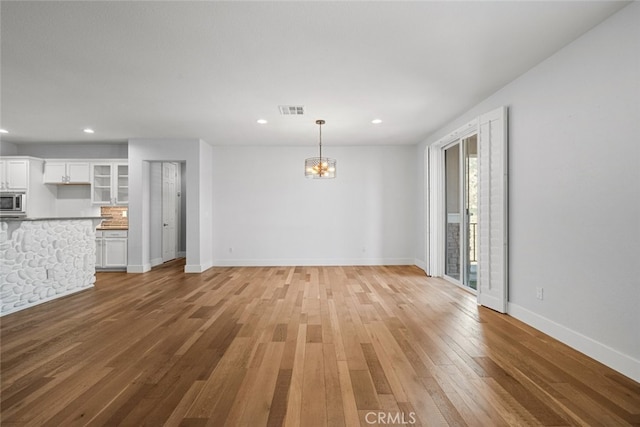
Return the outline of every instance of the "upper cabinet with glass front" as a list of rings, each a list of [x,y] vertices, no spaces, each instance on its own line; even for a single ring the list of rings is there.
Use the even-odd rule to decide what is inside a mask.
[[[92,186],[91,193],[92,203],[97,204],[111,205],[122,204],[128,204],[128,163],[106,162],[104,163],[94,163],[92,166]]]
[[[117,188],[115,192],[116,194],[116,204],[128,204],[128,162],[123,164],[116,164],[116,181]]]

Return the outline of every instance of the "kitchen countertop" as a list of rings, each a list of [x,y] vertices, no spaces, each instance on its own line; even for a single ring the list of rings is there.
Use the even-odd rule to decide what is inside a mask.
[[[98,216],[89,216],[67,217],[35,217],[37,218],[31,217],[4,217],[0,216],[0,221],[4,222],[7,221],[54,221],[58,220],[62,221],[69,220],[83,220],[87,219],[92,220],[101,220],[110,219],[110,217]]]
[[[38,221],[54,221],[79,220],[83,220],[87,219],[92,220],[98,220],[102,221],[111,219],[111,217],[105,216],[89,216],[67,217],[0,217],[0,222],[13,222]],[[118,225],[120,226],[104,226],[98,225],[96,228],[97,231],[114,230],[128,230],[128,226]]]

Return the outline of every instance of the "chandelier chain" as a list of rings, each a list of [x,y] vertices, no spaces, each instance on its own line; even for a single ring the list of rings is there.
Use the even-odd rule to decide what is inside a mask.
[[[321,160],[322,158],[322,123],[319,123],[319,154]]]

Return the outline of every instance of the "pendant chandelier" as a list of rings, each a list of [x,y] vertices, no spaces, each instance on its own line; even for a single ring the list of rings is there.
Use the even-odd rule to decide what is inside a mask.
[[[316,124],[319,125],[319,156],[305,159],[305,177],[312,179],[330,179],[336,177],[336,160],[326,157],[322,157],[322,126],[326,122],[323,120],[316,120]]]

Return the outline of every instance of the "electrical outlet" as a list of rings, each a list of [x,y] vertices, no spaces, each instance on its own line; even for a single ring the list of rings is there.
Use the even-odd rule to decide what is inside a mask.
[[[543,300],[543,288],[541,287],[537,287],[536,290],[536,298],[539,300]]]

